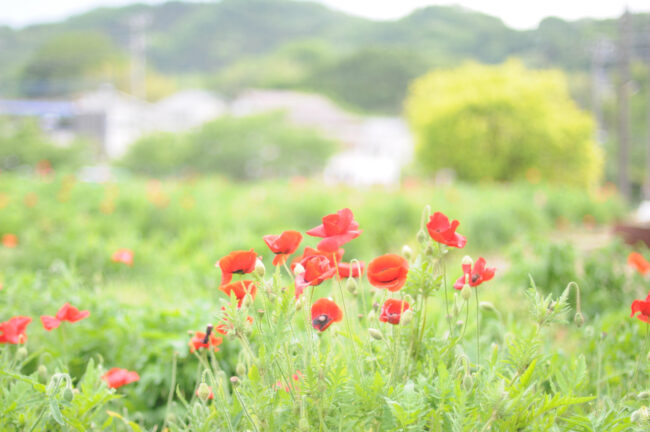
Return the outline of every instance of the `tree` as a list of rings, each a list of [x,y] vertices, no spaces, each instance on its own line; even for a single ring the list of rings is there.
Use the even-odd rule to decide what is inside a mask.
[[[501,65],[491,66],[469,63],[455,69],[434,71],[418,79],[412,84],[406,104],[406,112],[415,134],[417,158],[423,168],[430,171],[445,168],[453,168],[461,179],[472,181],[487,179],[503,181],[514,180],[533,175],[547,181],[586,186],[594,184],[600,178],[602,162],[601,150],[594,142],[594,123],[589,115],[579,109],[569,96],[565,76],[558,70],[529,70],[517,61],[509,61]]]

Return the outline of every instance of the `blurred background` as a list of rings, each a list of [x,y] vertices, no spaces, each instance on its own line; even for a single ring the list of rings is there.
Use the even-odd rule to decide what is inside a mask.
[[[227,0],[211,2],[156,2],[133,4],[124,1],[66,0],[53,3],[29,0],[0,13],[0,170],[11,171],[44,168],[72,170],[90,180],[106,180],[120,172],[166,178],[202,174],[216,175],[235,180],[307,177],[338,184],[399,186],[404,180],[469,181],[541,181],[590,187],[612,181],[625,197],[639,198],[650,195],[648,180],[650,97],[650,8],[641,1],[625,3],[551,2],[545,7],[520,7],[503,2],[467,2],[466,7],[414,0],[399,3],[266,0]],[[556,13],[567,18],[543,15]]]

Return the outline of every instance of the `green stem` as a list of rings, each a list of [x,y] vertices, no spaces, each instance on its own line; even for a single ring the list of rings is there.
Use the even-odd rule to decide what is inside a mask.
[[[476,341],[477,345],[477,367],[480,363],[480,324],[479,303],[478,290],[476,286],[474,289],[475,294],[476,306],[476,317],[477,333],[477,337]]]
[[[446,263],[443,256],[442,251],[441,245],[442,244],[438,243],[439,258],[442,264],[443,268],[443,274],[444,294],[445,308],[446,312],[446,316],[448,323],[450,337],[452,336],[453,332],[451,320],[451,316],[449,310],[448,297],[447,299],[448,293],[447,287],[446,270]]]
[[[240,395],[235,385],[233,385],[233,390],[239,402],[243,409],[246,416],[256,432],[259,432],[257,425],[254,421],[250,415],[247,408]]]

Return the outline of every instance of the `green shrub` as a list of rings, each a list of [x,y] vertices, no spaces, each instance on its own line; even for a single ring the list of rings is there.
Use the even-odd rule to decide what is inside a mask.
[[[137,173],[152,175],[171,175],[192,172],[220,174],[239,180],[248,180],[272,177],[287,177],[305,175],[312,175],[322,169],[327,159],[336,149],[334,143],[324,138],[314,131],[289,125],[278,112],[241,118],[220,118],[204,125],[200,129],[182,134],[165,133],[147,136],[134,143],[119,164]]]
[[[0,117],[0,170],[12,171],[27,165],[32,166],[46,159],[53,168],[74,168],[79,166],[89,157],[89,146],[82,142],[75,142],[68,146],[57,146],[46,137],[36,122],[30,119],[12,119]]]
[[[578,108],[569,96],[565,77],[558,71],[529,71],[517,61],[511,61],[495,67],[470,63],[456,69],[434,71],[416,80],[412,85],[406,104],[407,114],[415,134],[417,157],[423,168],[430,171],[445,168],[453,168],[460,178],[472,181],[487,179],[505,181],[523,178],[542,179],[559,183],[589,186],[597,182],[601,173],[601,151],[593,143],[594,124],[590,117]]]

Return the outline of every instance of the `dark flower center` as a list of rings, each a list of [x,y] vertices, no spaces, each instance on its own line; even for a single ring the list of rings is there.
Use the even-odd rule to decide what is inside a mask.
[[[475,273],[474,275],[473,273],[471,279],[472,283],[476,283],[480,277],[480,275]]]
[[[321,331],[333,320],[326,314],[322,314],[313,319],[312,323],[313,327]]]

